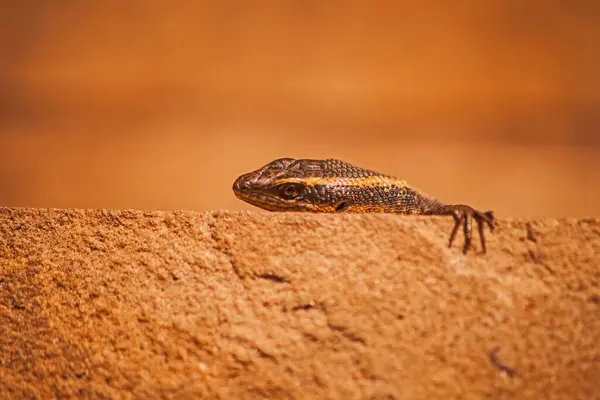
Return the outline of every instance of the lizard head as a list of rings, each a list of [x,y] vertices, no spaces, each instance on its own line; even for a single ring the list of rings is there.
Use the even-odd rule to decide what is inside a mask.
[[[313,211],[328,212],[325,208],[329,207],[324,200],[324,192],[316,186],[323,181],[323,172],[326,167],[322,160],[299,160],[291,158],[282,158],[275,160],[255,171],[240,176],[233,184],[233,191],[238,198],[251,204],[270,211]]]

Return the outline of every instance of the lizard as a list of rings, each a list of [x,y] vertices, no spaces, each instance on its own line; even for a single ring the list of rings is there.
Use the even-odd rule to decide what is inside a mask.
[[[326,159],[322,160],[310,159],[279,158],[254,171],[238,176],[233,185],[234,194],[240,199],[253,205],[269,211],[313,212],[318,213],[389,213],[405,215],[438,215],[453,216],[454,226],[450,234],[448,246],[451,248],[458,231],[462,226],[464,233],[463,253],[467,254],[472,244],[472,221],[476,220],[483,254],[487,252],[483,226],[488,225],[492,233],[495,226],[494,212],[490,211],[482,212],[463,204],[447,205],[411,186],[404,180],[359,167],[337,159]]]

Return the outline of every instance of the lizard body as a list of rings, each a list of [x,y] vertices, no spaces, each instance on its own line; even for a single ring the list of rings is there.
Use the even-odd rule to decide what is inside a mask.
[[[455,225],[450,236],[449,246],[451,246],[459,228],[463,227],[465,238],[463,253],[467,252],[471,246],[472,236],[472,220],[477,221],[483,253],[486,251],[484,232],[484,223],[494,230],[494,217],[492,211],[480,212],[467,205],[446,205],[408,185],[406,181],[394,177],[358,167],[343,161],[333,159],[319,160],[282,158],[273,161],[257,170],[240,176],[233,184],[233,191],[238,198],[251,204],[270,211],[286,211],[332,213],[390,213],[408,215],[449,215],[454,217]]]

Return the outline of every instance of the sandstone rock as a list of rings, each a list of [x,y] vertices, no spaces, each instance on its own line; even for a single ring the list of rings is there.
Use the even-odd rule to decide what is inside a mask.
[[[489,254],[460,254],[460,241],[451,250],[445,246],[452,223],[449,219],[384,215],[329,215],[211,212],[159,212],[90,210],[0,209],[0,393],[3,398],[44,398],[65,396],[127,398],[400,398],[597,398],[600,388],[600,219],[500,220],[496,234],[488,234]]]

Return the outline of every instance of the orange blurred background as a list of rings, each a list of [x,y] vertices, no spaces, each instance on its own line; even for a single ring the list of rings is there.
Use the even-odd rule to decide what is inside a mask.
[[[235,198],[230,188],[234,178],[279,157],[338,158],[406,179],[415,186],[447,202],[461,202],[496,211],[499,216],[586,216],[600,213],[600,3],[592,1],[412,2],[394,1],[134,1],[57,1],[1,2],[0,7],[0,206],[178,209],[252,209]]]

